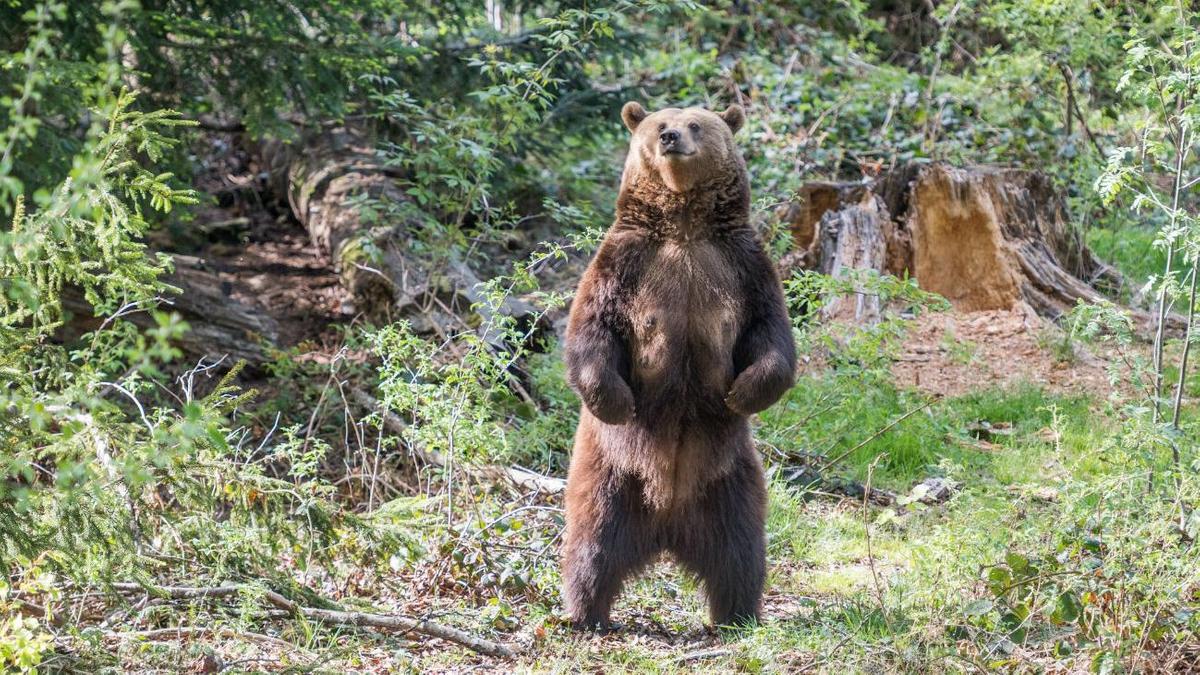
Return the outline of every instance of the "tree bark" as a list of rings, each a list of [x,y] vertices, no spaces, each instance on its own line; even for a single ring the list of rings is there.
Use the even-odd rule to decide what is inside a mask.
[[[852,270],[882,270],[886,265],[886,241],[885,230],[890,222],[878,197],[864,190],[859,201],[838,210],[829,210],[823,214],[814,233],[814,266],[817,271],[833,277],[842,277]],[[822,311],[823,318],[869,324],[877,323],[880,317],[880,298],[874,294],[856,293],[832,298]]]
[[[190,357],[203,357],[211,363],[225,357],[231,364],[243,360],[256,365],[270,358],[268,347],[276,341],[278,330],[276,322],[261,310],[241,303],[230,297],[232,287],[207,268],[202,259],[184,255],[174,255],[174,272],[159,277],[164,282],[181,290],[177,293],[165,294],[156,311],[177,312],[191,327],[178,342],[180,349]],[[63,307],[76,316],[66,328],[64,337],[70,339],[100,326],[105,317],[97,317],[78,289],[70,288],[63,293]],[[125,314],[124,318],[144,329],[156,326],[151,312],[139,310]]]
[[[481,334],[491,342],[496,338],[487,331],[492,310],[483,301],[478,278],[463,261],[453,259],[437,265],[426,256],[412,253],[413,223],[403,220],[396,222],[393,210],[390,222],[373,222],[363,207],[363,200],[398,208],[410,203],[400,170],[384,165],[375,154],[374,145],[365,131],[347,126],[321,130],[295,146],[269,142],[259,152],[273,177],[275,189],[285,196],[294,216],[306,228],[312,241],[336,269],[345,287],[352,293],[358,310],[375,317],[408,316],[419,331],[430,327],[429,323],[449,324],[475,309],[482,319]],[[517,298],[507,296],[497,309],[501,314],[523,318],[536,316],[536,309]],[[456,314],[452,317],[437,316],[449,310]]]

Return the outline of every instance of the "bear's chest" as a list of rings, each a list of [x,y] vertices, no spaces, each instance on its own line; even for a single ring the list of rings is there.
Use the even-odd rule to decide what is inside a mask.
[[[645,269],[631,308],[630,321],[634,335],[635,370],[647,377],[682,364],[685,360],[691,365],[722,376],[731,366],[732,349],[740,329],[742,298],[735,271],[720,246],[708,241],[695,241],[683,243],[667,243],[660,248]]]

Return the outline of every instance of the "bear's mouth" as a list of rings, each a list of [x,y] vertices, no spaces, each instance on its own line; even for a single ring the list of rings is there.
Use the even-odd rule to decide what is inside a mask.
[[[662,149],[662,156],[668,156],[670,155],[682,157],[689,157],[697,153],[694,151],[686,152],[680,148],[672,147],[673,148]]]

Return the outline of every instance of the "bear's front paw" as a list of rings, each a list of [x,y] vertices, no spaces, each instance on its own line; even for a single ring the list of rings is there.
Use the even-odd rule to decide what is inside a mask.
[[[745,409],[744,405],[734,391],[730,391],[726,396],[724,400],[726,407],[731,411],[740,416],[748,416],[754,413]]]
[[[727,408],[736,414],[742,416],[749,416],[761,411],[767,406],[761,406],[749,392],[751,383],[749,377],[744,374],[736,379],[724,400]]]
[[[584,392],[584,402],[590,412],[597,418],[606,424],[617,425],[627,423],[634,415],[634,398],[632,392],[626,383],[616,378],[609,378],[602,385],[594,387]]]
[[[794,383],[794,375],[788,362],[783,360],[762,360],[739,374],[735,379],[725,399],[726,406],[735,413],[744,416],[752,415],[763,411],[779,400]]]

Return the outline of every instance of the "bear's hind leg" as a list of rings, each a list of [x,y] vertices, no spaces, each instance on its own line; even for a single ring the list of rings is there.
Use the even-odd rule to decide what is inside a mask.
[[[571,475],[566,496],[567,526],[563,544],[562,567],[564,602],[573,628],[580,629],[608,629],[611,608],[626,579],[643,568],[656,550],[644,506],[640,500],[640,485],[635,479],[618,477],[611,469],[594,467],[598,472],[581,472]]]
[[[731,473],[703,490],[704,494],[672,526],[672,551],[683,566],[698,576],[703,583],[708,601],[710,619],[714,625],[741,625],[757,622],[766,574],[765,547],[766,490],[758,460],[742,458]]]

